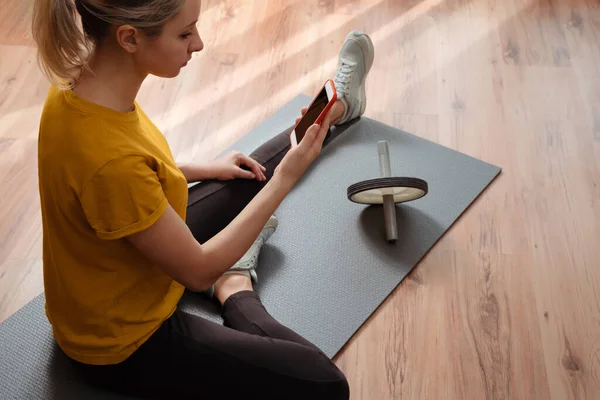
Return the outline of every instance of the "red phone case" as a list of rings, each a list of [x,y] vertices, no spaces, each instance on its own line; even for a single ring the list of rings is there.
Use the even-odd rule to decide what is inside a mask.
[[[329,111],[337,99],[337,93],[335,89],[335,83],[330,79],[328,79],[317,93],[317,94],[312,100],[310,104],[307,108],[310,109],[314,102],[318,96],[328,83],[331,83],[333,90],[333,96],[320,114],[315,121],[316,124],[320,124],[324,118],[324,117]],[[294,126],[294,127],[290,135],[290,143],[292,147],[294,146],[291,137],[301,120]]]

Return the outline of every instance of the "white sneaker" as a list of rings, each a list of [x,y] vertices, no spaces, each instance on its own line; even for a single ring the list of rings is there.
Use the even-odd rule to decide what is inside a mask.
[[[352,120],[362,115],[365,111],[367,102],[365,88],[366,78],[374,61],[374,47],[371,40],[368,35],[362,32],[354,30],[347,35],[339,55],[337,72],[334,81],[338,98],[345,106],[345,113],[335,125],[340,125]]]
[[[261,232],[250,248],[238,262],[223,274],[241,274],[247,276],[255,283],[259,280],[255,271],[258,258],[262,247],[272,235],[275,231],[278,225],[278,220],[274,214],[269,219]]]

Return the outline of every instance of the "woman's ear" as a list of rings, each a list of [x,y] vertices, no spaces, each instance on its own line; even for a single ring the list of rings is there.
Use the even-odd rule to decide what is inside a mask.
[[[129,53],[133,53],[137,51],[138,47],[138,43],[139,31],[135,28],[130,25],[121,25],[116,30],[116,37],[117,41],[122,48]]]

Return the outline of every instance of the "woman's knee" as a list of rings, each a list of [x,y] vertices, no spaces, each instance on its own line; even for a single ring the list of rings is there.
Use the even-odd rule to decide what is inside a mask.
[[[345,376],[340,372],[340,379],[333,381],[329,384],[330,386],[328,394],[327,399],[348,400],[350,396],[350,391],[348,382]]]
[[[331,360],[327,358],[327,362],[324,362],[317,366],[316,364],[313,368],[322,369],[317,374],[321,378],[313,381],[315,391],[318,395],[312,398],[335,400],[348,400],[350,391],[348,381],[344,374]]]
[[[277,394],[276,398],[284,398],[294,400],[303,400],[307,399],[316,400],[348,400],[350,396],[348,382],[343,375],[333,380],[319,381],[295,380],[292,382],[288,381],[282,386],[275,390]]]

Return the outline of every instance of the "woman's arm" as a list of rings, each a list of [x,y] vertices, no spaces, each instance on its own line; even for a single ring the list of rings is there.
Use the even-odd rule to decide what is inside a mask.
[[[276,175],[255,197],[233,221],[217,235],[202,245],[197,242],[185,223],[174,210],[169,206],[163,215],[149,228],[141,232],[129,236],[128,240],[154,264],[158,266],[174,279],[191,290],[202,291],[207,289],[226,271],[239,260],[250,247],[264,226],[291,188],[293,184]]]
[[[182,164],[178,166],[186,178],[188,183],[211,179],[228,180],[237,178],[252,179],[256,179],[260,181],[266,180],[264,174],[265,168],[255,160],[238,151],[233,151],[211,162],[200,164]]]
[[[257,237],[270,217],[308,167],[319,154],[330,124],[330,117],[327,115],[321,126],[313,125],[307,132],[300,144],[289,151],[275,170],[273,177],[233,221],[218,234],[202,245],[198,243],[185,223],[170,206],[154,224],[145,230],[127,237],[129,241],[155,265],[162,269],[175,280],[192,290],[201,291],[208,289],[217,279],[241,258]]]
[[[177,165],[185,177],[188,183],[190,183],[212,179],[214,179],[214,174],[211,170],[210,163],[195,164],[187,163],[182,163]]]

